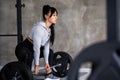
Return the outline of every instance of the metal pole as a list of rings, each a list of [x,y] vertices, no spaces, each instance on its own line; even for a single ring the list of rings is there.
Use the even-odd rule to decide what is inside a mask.
[[[118,17],[117,16],[118,28],[118,39],[120,42],[120,1],[118,0],[117,1],[117,6],[116,4],[117,8],[117,15]]]
[[[21,8],[22,7],[26,6],[23,4],[22,6],[21,1],[22,0],[16,0],[16,4],[17,12],[17,30],[18,42],[19,44],[22,40],[23,42],[22,29],[22,18],[21,11],[22,13]]]
[[[117,41],[119,40],[119,31],[118,18],[118,7],[117,0],[107,0],[106,4],[107,2],[107,16],[106,14],[107,18],[107,41],[114,41],[112,40]]]

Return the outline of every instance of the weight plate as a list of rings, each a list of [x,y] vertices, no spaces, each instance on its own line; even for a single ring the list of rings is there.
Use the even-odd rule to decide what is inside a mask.
[[[8,63],[1,69],[0,74],[0,80],[33,80],[33,76],[31,71],[27,65],[21,62],[12,62]]]
[[[118,52],[115,50],[120,49],[120,43],[118,42],[112,41],[108,41],[110,42],[100,42],[92,45],[82,50],[79,54],[74,60],[72,65],[68,74],[67,80],[79,80],[82,76],[80,70],[79,70],[83,63],[90,62],[92,63],[91,71],[89,76],[87,80],[120,80],[120,67],[118,62],[117,61],[115,56],[114,55]],[[119,60],[120,62],[120,58],[119,56]]]
[[[61,66],[53,68],[52,67],[53,75],[54,75],[58,77],[65,77],[67,74],[70,68],[72,62],[72,58],[68,53],[61,51],[54,53],[53,60],[53,65],[61,64]]]

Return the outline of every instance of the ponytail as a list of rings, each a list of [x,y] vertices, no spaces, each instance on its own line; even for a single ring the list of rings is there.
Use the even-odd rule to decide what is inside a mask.
[[[53,23],[50,27],[51,31],[50,42],[53,46],[55,35],[54,25]]]

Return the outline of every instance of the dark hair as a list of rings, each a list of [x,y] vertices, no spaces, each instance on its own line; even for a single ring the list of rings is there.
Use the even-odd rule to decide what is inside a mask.
[[[51,7],[48,5],[44,5],[43,8],[43,20],[45,20],[45,15],[47,15],[50,11],[51,13],[50,18],[54,13],[55,11],[58,15],[58,13],[56,9],[57,8]]]
[[[42,13],[43,17],[43,20],[45,20],[45,15],[46,15],[50,12],[51,12],[50,17],[54,14],[55,11],[58,15],[57,9],[56,11],[56,8],[52,7],[51,7],[48,5],[44,5],[43,8],[43,15]],[[51,31],[50,41],[52,44],[53,46],[55,36],[54,25],[53,23],[50,27]]]

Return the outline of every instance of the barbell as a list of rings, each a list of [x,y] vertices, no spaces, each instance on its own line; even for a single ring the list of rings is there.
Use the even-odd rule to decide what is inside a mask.
[[[66,52],[62,51],[57,51],[59,52],[55,52],[53,55],[53,59],[52,57],[53,60],[51,60],[51,57],[49,57],[52,62],[50,62],[51,64],[52,73],[54,76],[61,77],[61,78],[67,76],[69,70],[72,62],[73,61],[71,56]]]
[[[39,72],[38,75],[35,75],[33,72],[33,78],[36,80],[42,80],[46,78],[47,77],[46,72],[46,71],[45,67],[41,67],[39,70],[40,74]],[[58,64],[54,65],[50,67],[51,69],[56,67],[60,67],[61,65],[62,64]],[[57,77],[56,76],[56,78],[57,78]]]
[[[0,80],[32,80],[34,79],[33,74],[33,73],[28,66],[28,65],[23,62],[17,61],[12,62],[8,63],[4,66],[3,67],[0,72]],[[54,53],[52,62],[51,63],[51,67],[50,67],[52,70],[53,75],[59,77],[63,77],[67,76],[67,74],[70,68],[71,62],[72,64],[72,59],[70,55],[68,53],[61,51]],[[44,76],[46,76],[45,74]]]
[[[50,67],[51,69],[56,67],[60,67],[61,65],[62,64],[57,64],[55,65]],[[45,70],[45,67],[43,67],[39,70]]]

